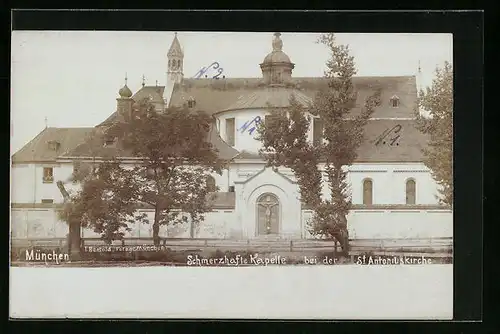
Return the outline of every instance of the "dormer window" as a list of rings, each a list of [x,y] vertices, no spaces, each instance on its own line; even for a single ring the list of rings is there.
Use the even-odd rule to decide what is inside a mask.
[[[196,104],[196,103],[195,99],[192,97],[190,97],[187,102],[188,104],[188,108],[194,108]]]
[[[113,137],[106,137],[104,141],[104,147],[109,147],[114,146],[114,145],[116,142],[115,138]]]
[[[400,100],[398,96],[394,95],[395,96],[391,97],[390,102],[391,107],[396,108],[398,108],[400,104]]]
[[[50,150],[54,151],[58,151],[60,147],[60,143],[57,141],[49,141],[48,144]]]

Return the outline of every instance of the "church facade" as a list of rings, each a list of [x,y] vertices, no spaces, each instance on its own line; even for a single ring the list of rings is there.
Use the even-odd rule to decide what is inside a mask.
[[[58,220],[56,212],[64,201],[56,185],[56,181],[63,181],[70,190],[79,186],[68,182],[76,162],[119,155],[125,164],[134,164],[134,157],[124,155],[113,141],[105,141],[97,149],[89,143],[89,134],[96,129],[102,132],[122,113],[129,112],[136,101],[147,97],[159,112],[170,106],[183,106],[195,110],[203,110],[213,115],[214,123],[210,132],[210,139],[222,158],[231,162],[221,175],[215,174],[212,180],[218,189],[213,200],[213,210],[205,215],[205,221],[194,228],[188,223],[183,226],[163,227],[159,234],[164,237],[244,239],[263,238],[299,239],[311,237],[306,225],[313,212],[302,204],[294,174],[286,168],[265,168],[265,162],[258,153],[262,145],[256,139],[256,125],[268,116],[271,108],[287,108],[292,95],[304,106],[308,105],[318,91],[327,87],[327,79],[319,77],[293,77],[295,65],[283,50],[283,43],[278,32],[271,39],[271,50],[259,65],[262,73],[261,78],[227,78],[219,75],[215,78],[183,78],[184,54],[179,40],[176,34],[167,55],[166,86],[145,86],[134,94],[126,85],[119,90],[116,111],[94,128],[47,128],[12,157],[12,238],[58,238],[67,235],[67,226]],[[416,104],[418,75],[393,77],[355,77],[353,81],[358,95],[357,103],[352,113],[359,113],[367,97],[377,90],[381,91],[382,105],[377,108],[365,129],[365,142],[360,148],[356,162],[348,168],[348,180],[350,184],[353,206],[348,218],[349,236],[354,239],[452,237],[452,210],[438,204],[437,187],[428,168],[423,163],[422,149],[427,145],[427,138],[416,129],[413,111]],[[321,140],[322,120],[311,115],[311,123],[307,139],[313,144]],[[136,225],[128,235],[132,237],[151,237],[151,225]],[[97,237],[92,231],[84,230],[83,237]],[[322,196],[328,196],[328,188],[325,184]],[[152,222],[153,212],[145,210]]]

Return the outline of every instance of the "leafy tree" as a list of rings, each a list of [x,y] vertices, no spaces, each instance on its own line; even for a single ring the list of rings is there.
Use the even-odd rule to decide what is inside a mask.
[[[132,167],[129,172],[129,185],[133,191],[133,196],[137,202],[148,205],[154,208],[154,220],[152,226],[154,245],[160,244],[159,232],[161,226],[187,222],[189,216],[192,227],[204,219],[203,213],[211,210],[208,199],[210,190],[207,183],[208,176],[213,172],[221,174],[225,162],[218,157],[217,151],[209,141],[208,137],[211,130],[212,117],[205,113],[182,108],[174,108],[168,109],[161,113],[156,112],[153,105],[146,100],[135,103],[132,115],[125,115],[106,131],[106,135],[117,138],[118,145],[135,157],[140,158],[139,162]]]
[[[74,162],[74,170],[72,175],[69,179],[57,181],[57,185],[64,199],[64,204],[63,209],[58,211],[58,215],[60,219],[67,222],[69,230],[67,236],[68,247],[72,257],[72,259],[78,259],[80,255],[82,217],[85,213],[80,210],[82,207],[82,199],[78,194],[74,196],[70,196],[70,193],[65,189],[65,184],[69,182],[81,182],[88,178],[92,178],[94,176],[93,172],[96,165],[96,158],[98,150],[102,147],[104,143],[103,138],[98,129],[95,129],[86,136],[85,140],[90,150],[91,162],[81,163],[83,162]],[[88,225],[86,222],[83,222],[84,227]]]
[[[351,205],[350,194],[347,181],[346,167],[352,164],[357,156],[357,150],[364,140],[364,128],[375,107],[380,104],[380,91],[377,91],[367,99],[364,107],[358,115],[351,114],[357,98],[352,81],[352,76],[356,74],[354,59],[349,54],[348,46],[338,45],[333,34],[321,35],[319,42],[329,47],[330,57],[326,64],[325,76],[328,80],[328,89],[319,93],[310,107],[304,108],[292,97],[290,101],[290,107],[287,111],[281,110],[273,110],[268,122],[259,127],[259,139],[263,144],[262,154],[267,158],[269,165],[289,167],[295,173],[299,187],[302,201],[315,212],[309,226],[312,234],[321,237],[338,241],[344,252],[348,252],[347,218]],[[314,145],[306,139],[311,115],[319,117],[324,125],[322,131],[323,141]],[[325,181],[330,189],[330,198],[323,199],[320,192]],[[324,168],[319,167],[324,163]]]
[[[108,244],[115,240],[121,240],[124,236],[124,232],[131,230],[127,223],[139,223],[145,219],[145,215],[137,214],[135,199],[136,192],[131,183],[131,175],[129,171],[120,167],[120,162],[112,160],[107,160],[96,165],[88,164],[82,164],[73,178],[81,183],[81,189],[67,200],[60,214],[60,218],[70,223],[70,240],[72,240],[71,249],[80,248],[76,242],[79,238],[81,231],[81,227],[91,229],[95,232],[101,234],[102,239]]]
[[[436,69],[435,77],[431,86],[419,92],[419,107],[427,111],[430,115],[422,115],[417,111],[417,128],[423,133],[429,135],[429,142],[428,147],[423,150],[425,158],[424,162],[430,169],[435,180],[440,186],[440,203],[451,206],[453,202],[453,123],[453,70],[452,66],[449,62],[445,62],[444,67]]]

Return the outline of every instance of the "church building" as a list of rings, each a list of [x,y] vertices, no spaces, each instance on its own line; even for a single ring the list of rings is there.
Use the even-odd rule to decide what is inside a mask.
[[[68,181],[78,161],[120,156],[125,163],[133,163],[135,157],[127,156],[111,137],[95,148],[88,135],[95,129],[103,131],[123,113],[130,112],[135,102],[147,97],[160,113],[167,107],[181,106],[210,113],[215,118],[209,137],[222,158],[231,162],[221,175],[215,174],[211,181],[218,189],[213,202],[213,210],[205,215],[205,221],[194,229],[189,225],[161,228],[161,237],[244,239],[264,238],[302,239],[311,237],[306,225],[313,212],[301,202],[297,183],[291,170],[284,168],[274,169],[265,167],[266,162],[258,153],[262,143],[256,140],[256,125],[270,115],[270,108],[287,108],[292,95],[304,106],[308,105],[318,91],[327,88],[328,80],[322,77],[294,77],[293,72],[296,66],[286,53],[280,32],[270,36],[270,49],[260,64],[261,78],[233,78],[222,76],[217,62],[210,66],[216,74],[206,78],[202,73],[194,78],[184,78],[184,52],[176,33],[166,56],[166,86],[144,86],[134,93],[125,85],[119,91],[116,111],[94,128],[46,128],[12,157],[12,238],[63,238],[68,230],[66,223],[58,221],[56,213],[64,200],[55,182],[63,180],[70,191],[78,186]],[[354,77],[353,81],[357,95],[356,107],[352,110],[353,116],[360,112],[366,98],[376,91],[381,91],[381,105],[377,107],[365,129],[365,141],[359,150],[356,162],[347,169],[353,205],[348,218],[349,236],[354,239],[452,237],[452,210],[437,203],[438,188],[423,160],[422,149],[426,147],[428,138],[416,129],[414,113],[417,97],[418,74],[410,76],[385,77]],[[311,124],[307,139],[314,144],[322,140],[322,124],[320,119],[311,115]],[[136,225],[128,236],[151,237],[151,225]],[[83,237],[97,237],[93,231],[83,230]],[[327,196],[329,189],[325,184],[322,195]],[[145,209],[152,221],[153,212]]]

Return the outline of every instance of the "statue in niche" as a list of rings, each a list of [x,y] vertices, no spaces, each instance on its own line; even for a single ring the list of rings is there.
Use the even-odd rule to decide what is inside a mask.
[[[274,217],[273,214],[272,208],[278,205],[279,204],[276,200],[275,198],[271,198],[271,196],[267,195],[264,200],[258,202],[257,204],[260,206],[265,208],[264,218],[265,224],[265,233],[269,235],[272,231],[272,218],[277,219],[277,217]]]

